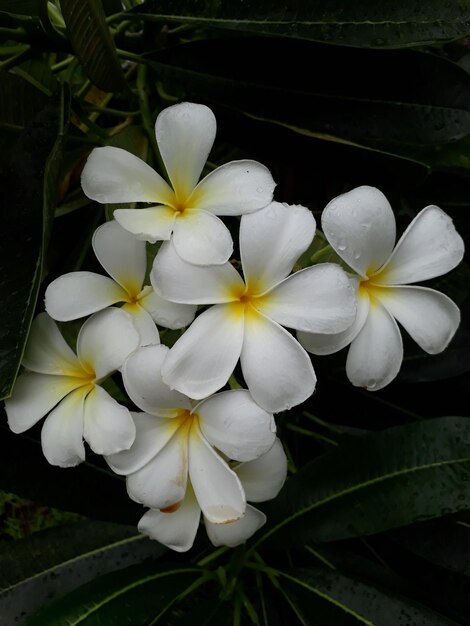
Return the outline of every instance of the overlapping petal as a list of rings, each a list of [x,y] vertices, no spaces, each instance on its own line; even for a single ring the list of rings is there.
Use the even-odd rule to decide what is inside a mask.
[[[260,163],[250,160],[231,161],[219,167],[206,176],[197,186],[188,201],[188,205],[211,212],[217,215],[226,216],[240,215],[254,211],[264,207],[272,201],[275,183],[268,169]]]
[[[139,303],[150,315],[157,324],[166,328],[175,329],[179,329],[188,326],[193,320],[197,309],[196,305],[190,305],[171,302],[158,294],[153,289],[147,294],[140,298]]]
[[[233,548],[245,542],[258,530],[266,523],[266,518],[265,514],[248,504],[246,507],[245,513],[241,519],[230,523],[222,524],[214,524],[205,519],[205,525],[208,536],[211,542],[215,546],[227,546]]]
[[[287,459],[280,441],[277,437],[274,443],[270,450],[255,460],[240,464],[234,469],[242,483],[248,501],[255,502],[261,502],[275,498],[284,484],[287,474]]]
[[[305,351],[297,341],[284,328],[252,308],[245,315],[245,327],[241,360],[242,371],[250,392],[257,403],[270,412],[277,412],[288,409],[306,400],[314,391],[316,379],[310,359]]]
[[[51,283],[46,290],[45,297],[45,309],[53,319],[60,321],[69,321],[84,317],[101,310],[113,304],[124,301],[128,298],[127,292],[113,280],[105,276],[86,271],[78,271],[62,275]]]
[[[84,414],[84,404],[86,396],[86,388],[80,388],[66,396],[47,417],[42,428],[41,435],[42,449],[45,457],[50,464],[62,467],[72,467],[85,460],[85,450],[83,442]]]
[[[115,147],[108,146],[93,149],[82,172],[81,181],[82,187],[86,196],[101,203],[149,202],[167,204],[175,197],[171,188],[158,173],[143,161],[128,151]]]
[[[160,343],[160,338],[158,330],[154,321],[150,314],[138,303],[127,303],[122,306],[122,310],[131,315],[135,327],[139,335],[140,339],[139,345],[143,346]]]
[[[386,264],[377,277],[377,282],[386,285],[403,285],[430,279],[446,273],[455,267],[462,259],[464,252],[464,242],[456,230],[450,217],[436,206],[428,206],[421,211],[410,224],[402,236]]]
[[[273,201],[270,205],[254,213],[242,217],[240,227],[240,250],[245,280],[251,292],[258,294],[263,293],[281,281],[290,273],[295,262],[298,258],[309,246],[314,236],[315,230],[315,221],[310,211],[303,206],[289,206]]]
[[[373,187],[361,186],[335,198],[327,205],[322,214],[322,229],[332,247],[359,275],[364,276],[369,272],[378,270],[388,258],[395,244],[396,230],[394,214],[388,201],[382,192]]]
[[[248,461],[258,457],[268,451],[274,443],[276,429],[273,416],[256,404],[247,390],[240,389],[220,393],[210,397],[197,405],[194,410],[200,417],[200,428],[207,441],[231,459],[242,461]]]
[[[237,362],[242,348],[244,329],[244,316],[234,313],[232,305],[228,304],[223,304],[212,307],[199,316],[179,340],[175,343],[164,362],[162,369],[162,376],[165,383],[192,398],[202,399],[212,394],[225,385]]]
[[[356,313],[356,302],[353,287],[345,272],[337,265],[326,263],[304,269],[288,277],[278,285],[256,304],[257,309],[281,325],[305,331],[321,333],[336,333],[345,329],[353,323]]]
[[[135,209],[116,209],[113,214],[116,221],[126,230],[133,234],[137,239],[154,243],[160,240],[169,240],[175,223],[175,214],[174,210],[165,206],[154,206],[154,207]]]
[[[219,265],[227,262],[233,251],[233,242],[230,233],[222,221],[214,214],[199,209],[187,210],[175,220],[172,240],[177,254],[184,260],[195,265]]]

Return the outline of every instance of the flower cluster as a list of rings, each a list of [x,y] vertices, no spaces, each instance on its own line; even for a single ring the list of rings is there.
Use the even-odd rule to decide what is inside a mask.
[[[129,497],[149,508],[138,524],[141,531],[177,551],[190,550],[202,518],[212,544],[234,546],[246,540],[267,521],[263,513],[249,504],[275,498],[286,478],[288,462],[276,433],[274,414],[300,404],[312,395],[317,381],[308,352],[327,355],[350,344],[345,371],[353,384],[373,390],[382,388],[397,376],[404,355],[398,321],[423,349],[432,354],[444,350],[459,325],[459,309],[444,293],[411,284],[438,276],[456,267],[463,255],[463,243],[447,214],[431,205],[417,215],[395,247],[394,213],[380,190],[360,186],[330,202],[322,214],[322,227],[328,242],[349,268],[347,272],[334,263],[317,264],[292,272],[297,259],[310,247],[315,234],[315,220],[308,208],[273,202],[274,182],[267,167],[245,159],[221,166],[198,182],[215,137],[216,123],[213,113],[203,105],[184,103],[166,108],[156,120],[156,138],[170,183],[136,156],[113,146],[94,149],[85,165],[81,183],[88,198],[104,203],[151,203],[143,208],[116,209],[113,220],[97,228],[92,243],[97,259],[109,276],[82,271],[62,275],[46,288],[45,311],[34,320],[23,361],[24,368],[6,405],[10,428],[19,434],[47,415],[42,430],[42,447],[48,462],[65,468],[85,460],[84,440],[117,473],[125,476]],[[131,411],[111,397],[101,384],[119,370],[129,399],[141,411]],[[239,245],[241,273],[230,262],[234,245],[229,231],[218,216],[240,216]],[[65,322],[87,317],[78,335],[75,354],[53,321]],[[184,330],[171,348],[161,344],[158,327]],[[232,377],[238,361],[246,388],[222,389]],[[162,241],[148,274],[146,242]]]

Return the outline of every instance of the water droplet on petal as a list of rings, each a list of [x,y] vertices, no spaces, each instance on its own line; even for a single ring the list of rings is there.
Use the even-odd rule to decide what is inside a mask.
[[[256,191],[258,192],[256,193],[261,193],[265,190],[264,189],[262,186],[258,186],[260,187],[257,187]]]

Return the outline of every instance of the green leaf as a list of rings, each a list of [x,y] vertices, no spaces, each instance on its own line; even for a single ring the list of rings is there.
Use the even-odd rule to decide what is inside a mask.
[[[434,518],[470,508],[470,492],[467,487],[470,476],[470,419],[455,417],[445,417],[395,427],[342,442],[333,450],[317,458],[288,480],[279,497],[272,503],[263,507],[268,516],[268,524],[256,545],[269,539],[271,544],[279,546],[302,544],[308,542],[324,542],[372,534]]]
[[[166,22],[177,22],[244,32],[304,39],[347,46],[389,48],[400,48],[446,41],[464,37],[470,32],[469,5],[467,0],[454,1],[444,0],[410,0],[406,2],[392,2],[372,0],[364,0],[359,3],[351,3],[340,0],[317,0],[313,2],[297,2],[293,0],[258,1],[249,3],[242,0],[222,0],[205,2],[190,0],[148,0],[133,10],[146,18]]]
[[[40,10],[40,3],[44,0],[0,0],[0,11],[15,14],[25,15],[29,16],[38,15]]]
[[[329,141],[369,147],[409,158],[410,146],[435,146],[460,139],[470,132],[470,76],[460,67],[440,57],[415,51],[379,51],[355,50],[325,46],[302,41],[246,38],[196,41],[152,54],[149,60],[169,89],[176,90],[186,98],[199,97],[206,101],[236,109],[256,118],[285,126],[297,133]]]
[[[173,604],[198,581],[203,581],[203,571],[195,567],[175,566],[167,565],[163,567],[150,564],[134,566],[113,574],[109,574],[83,586],[52,604],[39,612],[26,622],[25,626],[78,626],[97,626],[107,624],[132,624],[132,626],[146,626],[150,624],[169,624],[160,619]]]
[[[333,624],[344,626],[410,626],[458,626],[454,622],[425,607],[392,593],[383,591],[376,587],[344,576],[334,570],[320,568],[295,570],[291,572],[281,572],[283,589],[300,615],[303,623],[318,626],[329,626]]]
[[[68,32],[71,44],[89,79],[97,86],[105,91],[122,91],[126,86],[125,77],[118,58],[115,46],[108,27],[101,0],[82,0],[78,2],[74,0],[61,0],[61,9]]]
[[[16,378],[36,303],[41,277],[44,247],[53,213],[53,203],[58,181],[57,177],[65,129],[68,121],[69,93],[65,87],[56,97],[48,99],[45,104],[25,127],[11,147],[10,162],[0,169],[0,179],[2,190],[2,216],[3,242],[0,254],[2,309],[0,329],[0,398],[8,397]]]
[[[150,557],[157,557],[167,550],[162,545],[139,534],[136,528],[109,523],[87,521],[50,529],[8,544],[0,549],[0,586],[3,590],[0,594],[0,614],[7,623],[18,623],[41,606],[98,576],[142,561]]]

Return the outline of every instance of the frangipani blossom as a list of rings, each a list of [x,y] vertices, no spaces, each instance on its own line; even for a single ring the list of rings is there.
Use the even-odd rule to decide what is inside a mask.
[[[48,413],[41,432],[42,450],[50,464],[67,467],[76,465],[85,459],[84,438],[97,454],[111,454],[130,447],[135,437],[135,426],[128,409],[120,405],[100,386],[100,382],[120,368],[125,358],[138,346],[139,336],[130,315],[119,309],[108,309],[92,316],[83,325],[77,338],[77,356],[70,348],[60,333],[54,321],[45,313],[39,314],[34,320],[23,360],[26,371],[18,377],[11,397],[5,403],[9,426],[13,432],[20,433],[29,429]]]
[[[157,141],[164,164],[171,182],[171,186],[155,171],[143,161],[127,151],[114,147],[95,148],[89,157],[82,174],[82,187],[87,197],[102,203],[122,203],[145,202],[155,205],[147,208],[115,210],[114,216],[121,226],[143,240],[153,242],[172,239],[177,253],[188,262],[201,265],[222,264],[230,258],[234,246],[229,231],[217,216],[233,216],[255,211],[265,206],[272,200],[275,184],[268,169],[259,163],[249,160],[233,161],[218,168],[197,183],[215,139],[216,121],[212,111],[207,106],[185,102],[164,109],[157,118],[155,128]]]
[[[143,346],[129,356],[123,367],[124,384],[129,396],[144,413],[132,413],[136,429],[135,441],[130,449],[107,457],[107,462],[116,473],[126,475],[127,490],[132,499],[153,508],[168,511],[177,510],[185,496],[189,476],[197,500],[206,517],[213,523],[225,523],[242,518],[246,507],[245,493],[237,476],[216,449],[231,459],[243,461],[256,458],[271,448],[275,438],[275,426],[273,416],[257,405],[246,390],[235,390],[221,393],[197,403],[165,385],[161,378],[161,365],[168,352],[167,346]]]
[[[362,186],[338,197],[328,204],[323,213],[322,226],[329,243],[359,276],[353,279],[357,289],[358,310],[355,322],[347,331],[332,336],[298,333],[298,338],[307,350],[315,354],[331,354],[350,344],[346,366],[347,374],[352,384],[372,390],[382,389],[396,377],[403,359],[402,337],[397,322],[401,324],[422,349],[433,355],[445,349],[458,327],[460,320],[460,311],[451,299],[435,290],[411,284],[436,277],[453,269],[462,260],[464,245],[449,216],[436,206],[427,206],[412,221],[395,247],[396,230],[394,214],[386,198],[378,189]]]
[[[186,495],[181,505],[175,512],[164,512],[152,509],[145,513],[138,525],[139,531],[178,552],[185,552],[192,547],[199,525],[201,511],[190,482],[188,484]],[[239,464],[234,470],[242,484],[247,500],[253,502],[261,502],[275,498],[283,485],[287,474],[287,460],[280,441],[276,439],[269,451],[255,460]],[[239,520],[223,524],[214,524],[203,515],[206,530],[210,540],[214,546],[236,547],[251,537],[266,521],[265,514],[247,503],[245,513]]]
[[[239,358],[246,383],[254,399],[268,411],[275,412],[287,409],[306,400],[313,392],[316,380],[310,358],[293,336],[280,325],[317,333],[336,333],[348,327],[354,321],[356,310],[353,289],[347,276],[338,265],[326,264],[310,267],[288,276],[296,260],[308,247],[314,236],[316,221],[306,207],[289,206],[274,202],[264,209],[241,218],[240,233],[240,250],[245,282],[230,263],[209,267],[198,267],[187,263],[178,256],[171,242],[163,244],[151,274],[151,281],[156,291],[169,300],[182,303],[216,304],[199,316],[172,348],[162,367],[163,380],[170,386],[193,398],[199,399],[212,394],[224,385],[233,371]]]
[[[189,325],[195,316],[196,307],[192,305],[183,305],[169,302],[154,292],[151,286],[143,286],[147,267],[146,244],[125,230],[115,220],[101,225],[94,233],[92,244],[96,256],[111,278],[91,272],[83,271],[72,272],[59,277],[48,286],[45,296],[45,307],[50,316],[57,321],[70,321],[89,315],[119,302],[124,302],[122,309],[131,314],[139,332],[141,345],[161,342],[156,324],[174,329]]]

